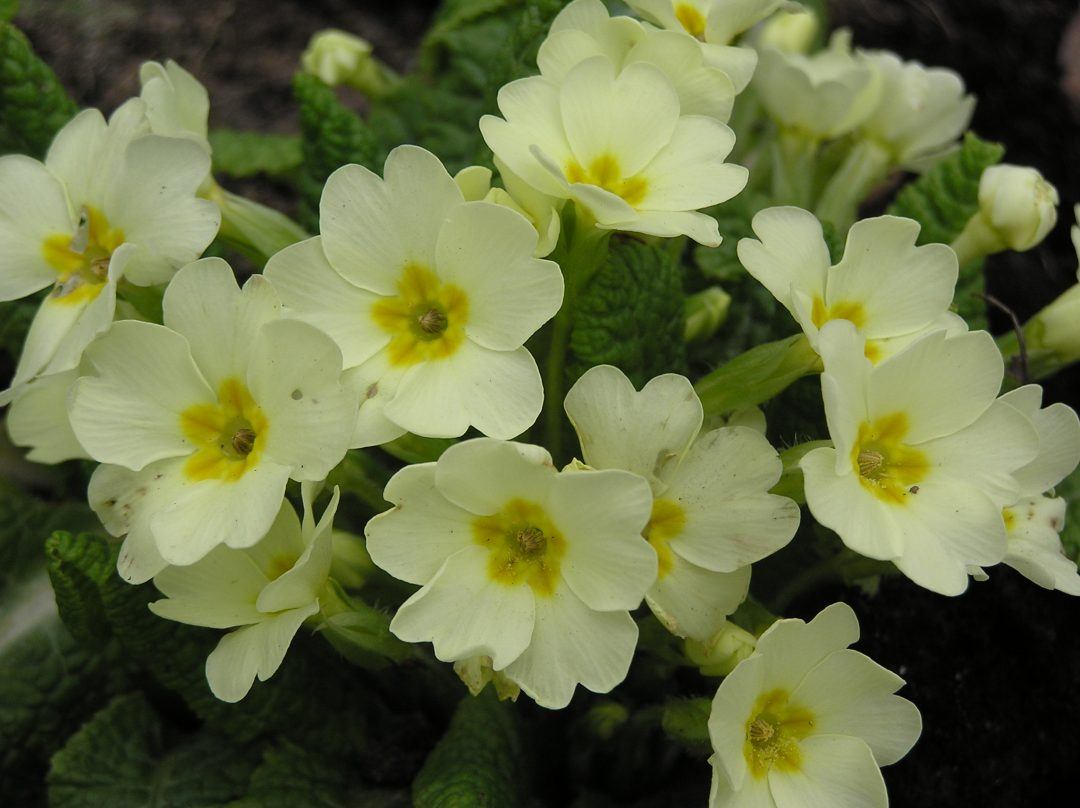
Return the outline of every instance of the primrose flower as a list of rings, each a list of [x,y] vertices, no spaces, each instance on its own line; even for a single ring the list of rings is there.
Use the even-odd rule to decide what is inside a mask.
[[[852,131],[865,122],[878,107],[881,97],[882,81],[875,64],[850,50],[850,32],[841,30],[834,33],[828,48],[809,55],[781,51],[774,48],[763,48],[753,82],[762,103],[770,117],[782,125],[812,138],[834,138]]]
[[[560,84],[542,76],[519,79],[500,88],[498,106],[506,119],[488,115],[480,120],[481,133],[497,157],[515,174],[545,195],[572,200],[591,214],[601,228],[669,237],[684,234],[709,247],[721,243],[716,219],[697,211],[731,198],[744,188],[748,174],[744,167],[723,162],[734,144],[734,135],[725,124],[705,116],[681,114],[678,94],[668,78],[655,65],[637,61],[618,72],[607,56],[593,56],[572,67]]]
[[[206,661],[206,677],[213,695],[226,702],[238,702],[248,693],[256,677],[265,682],[276,672],[301,624],[319,614],[321,593],[330,574],[332,522],[340,499],[337,487],[317,524],[311,507],[315,492],[313,484],[303,484],[303,524],[289,503],[283,501],[268,532],[249,548],[235,549],[220,545],[191,566],[165,568],[154,576],[154,584],[165,597],[150,604],[149,609],[160,617],[195,626],[233,630],[223,636]]]
[[[86,345],[114,319],[117,285],[122,278],[136,286],[166,283],[180,266],[198,257],[218,231],[219,217],[216,207],[195,197],[196,189],[209,169],[209,157],[191,142],[150,135],[143,102],[133,99],[121,106],[106,123],[100,112],[92,109],[81,112],[59,131],[42,163],[22,155],[0,156],[0,300],[15,300],[51,286],[32,323],[9,390],[0,395],[0,404],[12,399],[18,387],[36,377],[74,369]]]
[[[599,694],[609,691],[625,678],[639,633],[628,611],[636,608],[658,573],[656,554],[640,534],[649,518],[652,499],[647,481],[625,471],[557,471],[543,447],[480,438],[453,445],[434,463],[406,466],[388,482],[384,495],[395,507],[367,524],[368,549],[374,562],[393,576],[423,587],[400,607],[389,629],[406,642],[433,642],[436,656],[446,662],[488,657],[492,671],[499,672],[542,706],[555,709],[567,706],[578,683]]]
[[[914,704],[895,694],[905,681],[849,646],[860,638],[857,619],[848,605],[838,602],[822,610],[813,620],[784,619],[776,622],[760,636],[755,652],[723,680],[714,698],[708,727],[713,747],[713,784],[709,808],[804,808],[808,806],[848,806],[862,808],[887,808],[888,799],[880,768],[903,759],[921,734],[921,717]]]
[[[728,45],[739,35],[768,17],[780,8],[787,6],[798,8],[797,4],[781,0],[627,0],[627,4],[644,18],[667,30],[682,31],[706,43],[721,45]]]
[[[820,333],[820,347],[825,369],[821,379],[827,422],[834,447],[813,449],[801,460],[808,506],[819,523],[835,531],[850,549],[875,559],[890,560],[915,583],[942,594],[957,595],[967,588],[969,567],[994,565],[1004,559],[1008,548],[1001,509],[1016,502],[1021,488],[1014,475],[1034,459],[1040,443],[1033,423],[1006,400],[996,398],[1004,373],[1003,360],[990,334],[980,331],[948,337],[943,330],[928,334],[874,367],[866,357],[864,340],[849,321],[828,322]]]
[[[803,8],[796,11],[781,10],[765,22],[760,28],[754,43],[759,47],[769,47],[789,53],[809,53],[820,30],[820,22],[817,15]]]
[[[893,53],[882,51],[861,52],[862,57],[875,67],[881,79],[880,101],[874,111],[858,130],[857,136],[871,140],[888,152],[890,165],[910,167],[926,167],[930,162],[946,153],[968,126],[975,106],[975,97],[966,94],[963,79],[954,71],[943,68],[929,68],[915,61],[903,62]]]
[[[761,433],[747,427],[724,427],[700,435],[704,410],[688,378],[670,373],[651,379],[639,393],[623,373],[610,365],[589,368],[567,394],[564,407],[580,439],[585,464],[598,469],[624,469],[648,479],[653,493],[652,513],[643,533],[659,557],[658,578],[646,595],[646,601],[659,620],[675,634],[704,642],[713,637],[746,596],[751,565],[788,544],[798,527],[799,507],[788,498],[767,493],[780,478],[783,466],[776,452]]]
[[[1004,508],[1003,515],[1009,547],[1003,562],[1045,589],[1058,589],[1071,595],[1080,595],[1080,579],[1076,564],[1064,554],[1059,534],[1064,525],[1066,501],[1047,494],[1080,464],[1080,422],[1075,411],[1060,402],[1042,408],[1042,388],[1037,385],[1027,385],[1003,395],[1001,400],[1010,404],[1031,420],[1038,433],[1039,451],[1034,460],[1013,474],[1018,483],[1020,497],[1016,503]]]
[[[535,360],[523,344],[562,305],[562,275],[556,263],[536,259],[537,233],[524,217],[510,209],[486,202],[466,202],[460,189],[435,156],[419,147],[403,146],[391,151],[384,168],[385,180],[357,165],[341,167],[328,180],[321,198],[321,235],[292,246],[273,256],[265,270],[293,315],[323,330],[338,343],[361,397],[354,447],[383,443],[408,431],[426,436],[457,437],[472,425],[487,435],[508,439],[528,429],[539,413],[544,393]]]
[[[931,330],[967,331],[963,319],[949,311],[958,275],[957,257],[948,246],[937,244],[915,246],[920,227],[916,221],[887,215],[857,222],[849,230],[843,260],[832,266],[820,223],[812,214],[795,207],[777,207],[758,212],[751,223],[758,240],[745,238],[737,246],[741,264],[791,312],[819,354],[820,329],[831,320],[848,320],[866,337],[866,356],[876,363]]]
[[[130,582],[144,582],[170,564],[181,566],[195,563],[221,542],[233,548],[249,548],[266,533],[278,512],[288,479],[321,481],[345,454],[355,421],[357,394],[342,383],[341,352],[330,338],[305,323],[282,318],[282,306],[271,284],[256,274],[240,290],[227,263],[213,257],[194,262],[179,272],[163,296],[164,325],[121,320],[88,348],[69,402],[70,420],[78,441],[101,466],[91,476],[88,501],[110,533],[127,536],[117,561],[120,574]]]
[[[562,82],[574,66],[595,55],[605,55],[619,71],[636,62],[652,64],[663,72],[676,90],[683,115],[701,114],[726,122],[730,116],[736,92],[732,79],[720,68],[708,63],[701,45],[693,38],[681,32],[660,30],[645,26],[626,16],[611,17],[601,0],[573,0],[553,21],[549,34],[539,48],[536,61],[542,75],[557,83]]]
[[[495,158],[494,162],[503,184],[502,188],[491,186],[492,171],[484,166],[469,166],[458,172],[454,178],[467,202],[482,201],[500,205],[511,209],[524,216],[537,231],[538,239],[533,257],[542,258],[550,254],[557,244],[561,230],[560,212],[565,201],[541,193],[512,173],[499,159]]]
[[[969,221],[954,243],[954,248],[961,257],[962,264],[1006,250],[1025,251],[1039,245],[1057,222],[1058,191],[1034,168],[1000,163],[983,171],[979,186],[979,209]]]

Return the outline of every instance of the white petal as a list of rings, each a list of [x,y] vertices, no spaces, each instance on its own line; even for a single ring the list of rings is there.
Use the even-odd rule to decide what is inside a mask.
[[[198,258],[217,233],[221,216],[219,209],[213,202],[194,196],[210,169],[210,157],[204,148],[192,141],[149,135],[137,139],[125,150],[121,172],[107,189],[103,210],[111,225],[123,231],[125,241],[140,246],[137,255],[126,270],[127,279],[139,286],[167,282],[178,268]]]
[[[744,780],[742,788],[734,791],[726,772],[714,759],[712,767],[712,781],[710,795],[709,808],[776,808],[776,804],[772,796],[767,778],[749,778]]]
[[[320,203],[320,229],[325,256],[332,267],[347,280],[361,288],[384,295],[395,294],[396,284],[401,271],[408,261],[407,245],[403,241],[396,218],[389,188],[378,176],[366,168],[352,164],[340,167],[330,175],[324,187]]]
[[[738,244],[738,258],[749,273],[766,287],[781,304],[792,310],[791,289],[797,289],[812,298],[824,296],[826,277],[831,262],[820,224],[814,216],[805,210],[793,207],[774,207],[757,213],[753,218],[752,227],[759,240],[744,238]]]
[[[188,454],[192,449],[181,428],[180,414],[191,405],[216,399],[192,360],[186,339],[162,326],[136,321],[120,321],[88,347],[84,355],[83,372],[94,374],[81,377],[73,386],[69,408],[72,426],[78,440],[92,457],[100,462],[119,464],[137,470],[156,460]]]
[[[894,694],[904,683],[903,679],[879,665],[865,655],[851,649],[843,649],[832,654],[806,675],[791,696],[792,702],[806,705],[814,714],[814,733],[856,736],[869,745],[879,766],[891,765],[905,756],[919,737],[922,727],[921,715],[913,703]]]
[[[987,332],[978,331],[947,338],[944,332],[932,333],[873,368],[868,389],[868,414],[872,420],[898,412],[904,412],[909,420],[909,431],[904,440],[911,445],[955,432],[975,421],[996,397],[1004,374],[1003,359],[992,338]]]
[[[235,481],[207,480],[193,482],[182,473],[173,481],[161,507],[149,515],[150,529],[159,552],[170,564],[183,565],[191,564],[205,556],[214,547],[223,543],[234,548],[250,547],[266,534],[279,511],[288,477],[288,468],[264,460]]]
[[[675,374],[665,374],[650,380],[638,393],[623,372],[609,364],[589,368],[566,394],[564,408],[578,435],[584,461],[595,468],[615,468],[627,470],[645,477],[659,491],[661,479],[677,464],[696,436],[703,420],[702,406],[688,378]]]
[[[384,176],[390,200],[394,210],[394,221],[403,243],[406,259],[430,268],[436,265],[436,245],[442,226],[453,209],[464,202],[461,191],[438,158],[430,152],[417,146],[405,145],[393,149],[388,156],[384,168]]]
[[[966,481],[985,493],[1002,506],[1015,501],[1020,491],[1013,473],[1034,458],[1039,446],[1039,436],[1029,420],[1006,402],[1000,400],[994,402],[974,423],[955,433],[919,445],[918,449],[926,454],[931,465],[950,477]]]
[[[390,365],[388,352],[381,351],[359,366],[350,369],[343,374],[343,383],[349,386],[357,395],[359,408],[349,448],[361,448],[383,444],[405,434],[407,430],[387,418],[384,412],[385,402],[392,400],[404,371]]]
[[[67,410],[68,394],[77,376],[76,369],[41,377],[29,383],[18,393],[9,406],[6,417],[6,427],[13,443],[18,446],[31,447],[26,457],[31,461],[50,464],[76,458],[88,459],[87,453],[78,442],[71,427]]]
[[[509,208],[484,202],[475,202],[458,206],[450,213],[440,234],[436,250],[438,271],[441,279],[462,289],[469,300],[466,332],[470,339],[487,348],[506,351],[518,348],[559,310],[563,297],[563,279],[557,263],[533,259],[537,241],[536,229],[522,216]]]
[[[743,750],[746,742],[747,724],[753,717],[753,709],[757,700],[764,690],[765,663],[761,656],[755,654],[737,665],[733,672],[725,677],[713,698],[708,725],[711,742],[716,754],[714,764],[720,768],[734,791],[739,793],[745,786],[752,786],[753,778],[747,778],[748,766]]]
[[[1008,530],[1008,550],[1004,562],[1038,585],[1048,589],[1057,589],[1071,595],[1080,595],[1080,579],[1076,563],[1066,556],[1059,535],[1066,519],[1066,503],[1064,499],[1041,496],[1024,499],[1006,510]]]
[[[1039,454],[1033,461],[1014,474],[1023,493],[1030,495],[1041,493],[1058,484],[1075,469],[1080,461],[1080,419],[1071,407],[1059,402],[1039,410],[1031,416],[1039,436]]]
[[[904,537],[904,552],[894,562],[903,573],[920,585],[944,595],[958,595],[966,589],[968,581],[967,569],[969,565],[984,567],[999,563],[1005,558],[1007,546],[1000,506],[973,486],[962,481],[936,475],[920,486],[918,494],[906,498],[904,506],[893,509],[893,515]]]
[[[358,400],[357,392],[342,383],[340,350],[329,337],[308,324],[291,320],[281,320],[267,323],[259,332],[247,374],[247,383],[253,397],[268,419],[269,427],[265,448],[266,456],[290,468],[290,477],[299,480],[322,480],[343,457],[353,437]]]
[[[385,405],[384,412],[387,417],[410,432],[431,437],[458,437],[472,425],[485,435],[505,439],[519,435],[534,423],[542,408],[543,392],[539,371],[530,352],[523,347],[513,351],[492,351],[467,339],[451,357],[415,365],[405,373],[392,399]]]
[[[42,247],[48,236],[73,233],[74,228],[63,186],[44,165],[24,155],[5,155],[0,160],[0,228],[0,301],[19,299],[47,286],[57,279],[57,272],[44,258]]]
[[[560,709],[569,704],[577,683],[596,693],[607,693],[623,680],[627,674],[638,635],[637,626],[626,612],[597,612],[590,610],[568,587],[558,587],[551,596],[536,599],[535,625],[531,641],[526,651],[504,670],[505,674],[539,705],[551,709]]]
[[[163,300],[164,325],[186,337],[196,364],[212,388],[217,392],[225,379],[243,378],[251,361],[252,352],[261,338],[260,331],[263,325],[281,317],[282,304],[273,286],[263,277],[255,275],[246,282],[242,290],[238,286],[232,270],[223,259],[214,257],[199,260],[185,266],[167,287]]]
[[[316,327],[332,337],[342,351],[344,367],[350,368],[362,364],[388,344],[391,335],[370,317],[371,307],[382,298],[347,281],[328,262],[322,248],[322,238],[317,236],[285,248],[271,257],[263,273],[278,291],[289,315]]]
[[[928,324],[946,310],[952,301],[958,270],[955,253],[945,245],[933,244],[915,247],[920,225],[912,220],[891,216],[882,216],[857,222],[850,229],[843,259],[829,272],[827,298],[824,302],[831,306],[841,303],[860,303],[865,311],[864,333],[871,338],[887,337],[912,332]]]
[[[533,633],[534,613],[534,596],[527,584],[508,586],[492,578],[487,572],[489,553],[485,548],[474,545],[465,547],[448,558],[433,579],[401,606],[391,623],[391,631],[401,639],[410,642],[433,642],[436,658],[449,662],[480,655],[491,657],[494,670],[501,670],[518,658],[529,644]]]
[[[243,551],[219,546],[196,564],[182,567],[168,567],[154,577],[154,585],[167,598],[150,603],[149,609],[160,617],[192,625],[221,629],[261,622],[265,617],[255,607],[255,600],[269,580]]]
[[[859,639],[859,625],[853,610],[845,603],[834,603],[824,609],[808,623],[797,619],[783,619],[776,622],[763,633],[758,641],[756,652],[761,654],[765,668],[764,679],[766,687],[781,686],[792,691],[806,674],[831,654],[848,647]]]
[[[519,498],[544,504],[557,473],[549,454],[543,447],[484,438],[462,441],[448,448],[439,459],[435,472],[435,486],[449,501],[472,514],[489,515],[497,513],[511,499]]]
[[[724,624],[727,616],[733,613],[745,599],[748,589],[751,571],[749,565],[731,573],[720,573],[707,570],[681,558],[678,554],[673,554],[672,567],[654,583],[645,597],[649,607],[661,622],[674,634],[703,642],[712,638]]]
[[[473,542],[472,522],[475,517],[447,500],[435,486],[435,463],[406,466],[396,473],[387,484],[383,497],[395,507],[371,519],[365,529],[368,551],[375,564],[397,578],[415,584],[424,585],[433,578],[447,558]]]
[[[735,142],[734,133],[724,124],[712,118],[694,115],[681,116],[669,141],[641,173],[648,183],[645,197],[637,207],[650,210],[673,211],[695,210],[724,202],[738,194],[746,185],[748,174],[746,167],[724,162]]]
[[[820,333],[816,347],[823,360],[824,370],[821,378],[822,394],[829,433],[836,448],[837,473],[847,470],[840,464],[846,464],[862,423],[868,419],[867,388],[869,384],[871,364],[865,355],[865,341],[851,322],[844,320],[834,320],[825,324]]]
[[[704,246],[711,247],[718,247],[722,240],[719,233],[717,220],[710,215],[694,211],[640,210],[629,216],[613,216],[606,220],[602,220],[597,224],[599,228],[666,237],[685,235]],[[601,194],[611,195],[599,189],[592,189]],[[592,213],[596,214],[596,206],[591,206]]]
[[[589,608],[600,610],[633,609],[639,605],[645,593],[656,579],[657,561],[655,550],[641,537],[652,509],[652,492],[643,478],[620,469],[561,474],[555,479],[550,496],[550,517],[566,541],[565,554],[561,561],[561,575],[575,593]]]
[[[117,569],[121,577],[131,583],[143,583],[168,566],[158,550],[150,529],[150,520],[169,500],[182,475],[183,459],[168,459],[151,464],[138,473],[119,466],[100,465],[91,476],[88,488],[88,502],[108,532],[115,536],[127,535],[118,555]]]
[[[878,559],[894,559],[903,553],[903,537],[891,514],[890,508],[862,485],[853,470],[841,474],[837,474],[837,451],[831,448],[819,448],[808,453],[799,463],[804,473],[804,482],[807,505],[818,522],[836,532],[848,547],[863,555]]]
[[[778,808],[887,808],[888,800],[885,785],[870,748],[860,739],[837,735],[814,735],[799,742],[803,761],[797,771],[771,770],[768,777],[772,793]]]
[[[262,622],[233,631],[222,638],[206,661],[206,673],[209,686],[214,695],[223,701],[234,703],[240,701],[248,692],[256,676],[262,681],[269,679],[278,669],[294,636],[306,619],[318,611],[318,603],[313,603],[306,607],[284,612]]]
[[[336,486],[317,529],[311,526],[312,517],[309,484],[305,483],[305,519],[309,525],[305,533],[311,533],[310,542],[292,567],[270,582],[259,595],[255,605],[260,612],[269,613],[302,607],[317,600],[329,576],[332,559],[332,524],[340,499],[340,489]],[[288,512],[295,518],[292,506],[286,502],[281,509]]]

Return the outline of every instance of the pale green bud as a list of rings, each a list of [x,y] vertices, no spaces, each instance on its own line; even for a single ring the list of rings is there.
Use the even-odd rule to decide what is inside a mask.
[[[781,11],[762,24],[758,40],[760,46],[773,48],[788,53],[809,53],[819,32],[820,26],[817,15],[803,9],[801,11]]]
[[[979,194],[980,211],[1008,249],[1025,251],[1039,244],[1053,227],[1057,220],[1058,191],[1035,168],[1002,164],[986,168],[980,181]]]
[[[725,321],[731,304],[731,296],[719,286],[714,286],[687,297],[685,304],[685,322],[684,339],[688,342],[702,341],[713,335]]]
[[[756,639],[754,635],[731,622],[727,622],[711,639],[704,643],[691,640],[687,640],[684,647],[687,657],[707,676],[725,676],[731,673],[740,662],[748,658],[756,649]]]
[[[1036,347],[1052,352],[1062,366],[1080,360],[1080,283],[1072,286],[1037,314],[1025,328],[1025,334],[1029,336],[1029,341],[1037,342]]]
[[[326,29],[315,34],[301,57],[303,69],[331,86],[346,85],[353,87],[370,96],[376,97],[387,93],[397,81],[398,77],[372,55],[372,44],[361,38],[338,29]]]

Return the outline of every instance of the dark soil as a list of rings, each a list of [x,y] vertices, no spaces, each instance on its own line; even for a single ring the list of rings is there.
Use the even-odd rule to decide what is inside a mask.
[[[885,772],[894,806],[1007,808],[1070,804],[1080,760],[1080,601],[1039,589],[1005,568],[996,568],[989,583],[975,584],[963,598],[943,599],[902,580],[888,581],[874,599],[843,591],[824,592],[795,603],[795,613],[806,618],[828,603],[843,598],[854,604],[863,626],[862,650],[909,681],[906,693],[922,710],[926,730],[912,754]],[[288,132],[297,130],[289,84],[299,56],[312,32],[333,25],[371,39],[382,59],[403,70],[435,4],[421,0],[386,2],[225,0],[219,2],[110,0],[24,0],[17,20],[80,103],[110,109],[137,91],[137,67],[145,59],[176,58],[211,89],[212,125]],[[1059,61],[1060,44],[1078,5],[1070,0],[834,0],[834,20],[853,28],[859,45],[894,49],[909,58],[957,69],[980,99],[973,127],[983,136],[1006,143],[1009,161],[1037,166],[1062,192],[1061,221],[1046,243],[1031,253],[993,258],[988,269],[991,289],[1025,318],[1076,281],[1076,260],[1068,236],[1073,204],[1080,199],[1080,134],[1076,102]],[[1049,397],[1080,405],[1080,373],[1075,369],[1048,384]],[[270,186],[254,184],[242,189],[268,199],[282,199]],[[1076,42],[1071,60],[1080,63],[1080,40]]]

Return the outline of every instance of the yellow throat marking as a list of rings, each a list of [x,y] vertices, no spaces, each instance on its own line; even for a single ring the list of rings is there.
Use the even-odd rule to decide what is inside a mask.
[[[258,463],[265,445],[269,426],[268,420],[243,383],[233,376],[222,382],[216,403],[201,403],[189,407],[182,412],[180,418],[183,435],[198,448],[185,463],[183,471],[188,479],[198,481],[213,479],[235,482]]]
[[[702,13],[694,6],[689,3],[677,3],[674,10],[675,16],[686,32],[700,40],[704,39],[706,27],[706,19]]]
[[[651,516],[642,534],[658,554],[658,576],[661,580],[670,572],[674,565],[674,552],[670,546],[670,542],[683,532],[686,524],[686,516],[682,506],[673,500],[665,499],[655,499],[653,505]]]
[[[883,501],[893,504],[905,504],[909,498],[918,493],[918,486],[925,478],[930,468],[929,460],[923,452],[902,442],[909,430],[906,413],[898,412],[861,424],[851,454],[852,465],[863,487]]]
[[[796,771],[801,768],[802,756],[798,743],[814,731],[814,714],[804,707],[790,703],[788,691],[777,689],[759,696],[746,725],[746,738],[744,744],[744,755],[753,778],[763,779],[774,766],[781,771]]]
[[[45,260],[59,275],[50,296],[51,301],[69,304],[88,303],[96,297],[104,287],[112,254],[125,240],[122,230],[112,228],[103,214],[92,206],[84,206],[81,212],[79,223],[74,234],[54,234],[46,237],[42,245],[42,253]]]
[[[467,295],[456,285],[442,282],[434,272],[418,264],[407,264],[397,285],[398,295],[381,299],[372,306],[371,314],[377,325],[392,336],[388,347],[390,363],[395,366],[409,366],[423,362],[447,358],[455,353],[464,341],[469,309]]]
[[[566,540],[539,504],[523,499],[516,498],[507,502],[498,513],[473,520],[472,527],[474,542],[489,550],[488,573],[491,579],[509,587],[524,583],[530,586],[535,594],[542,596],[552,596],[558,583],[561,562],[566,550]]]
[[[572,159],[565,167],[564,172],[568,181],[572,183],[582,183],[600,187],[618,196],[632,206],[636,206],[644,200],[648,186],[646,180],[639,176],[628,177],[624,178],[617,158],[609,154],[603,154],[592,161],[587,168]]]

